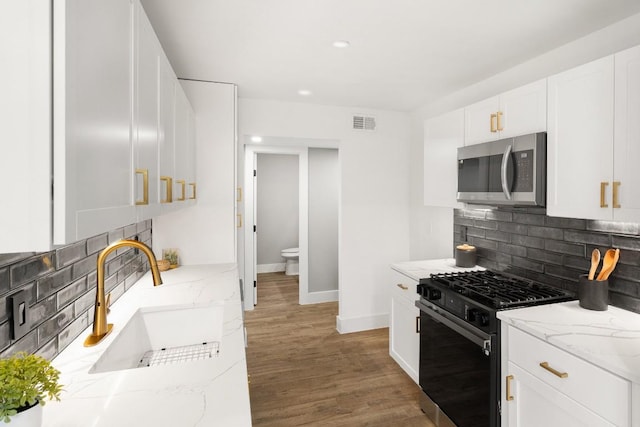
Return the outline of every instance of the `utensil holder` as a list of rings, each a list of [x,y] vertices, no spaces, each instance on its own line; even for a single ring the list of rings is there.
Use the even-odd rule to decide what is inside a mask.
[[[598,311],[606,311],[608,308],[608,289],[609,287],[608,280],[601,281],[593,280],[589,280],[587,275],[579,275],[578,291],[579,305],[583,308]]]

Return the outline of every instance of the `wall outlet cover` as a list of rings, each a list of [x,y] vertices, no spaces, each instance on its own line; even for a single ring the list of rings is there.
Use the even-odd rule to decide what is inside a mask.
[[[19,291],[9,297],[9,302],[11,309],[12,316],[11,321],[12,328],[11,335],[12,340],[17,340],[29,332],[28,312],[27,293],[24,291]]]

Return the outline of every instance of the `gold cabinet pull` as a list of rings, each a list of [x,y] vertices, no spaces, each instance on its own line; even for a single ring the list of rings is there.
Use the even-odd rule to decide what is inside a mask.
[[[514,378],[514,376],[513,375],[510,375],[506,376],[506,396],[505,396],[507,401],[513,401],[514,399],[511,388],[511,382]]]
[[[165,176],[161,176],[160,179],[161,181],[165,182],[166,188],[166,197],[160,201],[162,202],[160,203],[172,203],[173,199],[172,198],[172,191],[173,181],[172,177]]]
[[[420,324],[421,324],[420,320],[420,316],[416,316],[416,333],[420,334]]]
[[[149,190],[148,181],[148,169],[136,169],[135,173],[136,173],[137,176],[138,174],[142,175],[143,179],[143,196],[142,200],[136,200],[135,203],[137,205],[148,205],[149,201],[149,193],[148,188]]]
[[[496,113],[496,117],[497,131],[503,131],[502,121],[501,119],[503,114],[500,110]]]
[[[237,216],[238,221],[237,222],[237,228],[242,228],[243,224],[242,218],[242,214],[240,213],[238,213]]]
[[[603,208],[607,208],[609,204],[605,203],[605,197],[606,187],[610,184],[607,182],[601,182],[600,185],[600,207]]]
[[[243,188],[239,187],[237,189],[237,197],[236,201],[238,202],[242,202],[242,198],[243,192],[242,194],[242,189]]]
[[[493,133],[497,132],[497,123],[495,123],[497,120],[497,114],[491,114],[490,119],[490,131]]]
[[[621,183],[618,181],[614,181],[613,184],[613,189],[612,187],[613,193],[612,200],[613,208],[621,208],[621,206],[619,203],[619,192],[618,190]]]
[[[196,183],[194,182],[192,182],[188,184],[192,189],[192,194],[190,198],[188,199],[192,200],[196,199]]]
[[[180,185],[181,187],[181,197],[178,198],[177,201],[182,201],[186,200],[186,184],[185,180],[176,180],[176,183]]]
[[[402,284],[397,284],[397,286],[403,290],[408,290],[408,287]]]
[[[550,367],[548,362],[540,362],[539,366],[555,375],[556,376],[560,378],[566,378],[568,377],[568,373],[564,372],[557,371],[557,370],[551,367]]]

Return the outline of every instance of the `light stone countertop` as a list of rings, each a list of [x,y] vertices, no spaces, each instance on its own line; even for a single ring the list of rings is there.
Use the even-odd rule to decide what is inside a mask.
[[[477,266],[470,268],[456,267],[454,258],[449,258],[445,259],[440,259],[413,261],[390,264],[392,269],[417,281],[423,278],[428,278],[431,274],[444,273],[485,270],[483,267]]]
[[[89,348],[83,346],[84,339],[91,331],[91,327],[86,330],[53,360],[53,365],[61,371],[61,379],[64,389],[60,402],[47,402],[43,416],[45,427],[108,427],[213,426],[238,427],[251,426],[251,418],[245,349],[245,337],[237,269],[235,263],[218,265],[184,266],[162,273],[163,285],[153,287],[150,272],[144,276],[111,307],[107,322],[115,324],[113,331],[97,346]],[[208,303],[224,304],[223,333],[219,356],[209,359],[171,365],[89,374],[89,370],[139,307],[186,305],[201,306]],[[190,325],[175,325],[176,328],[188,328]]]
[[[578,301],[566,302],[497,312],[499,319],[589,362],[640,385],[640,314],[621,309],[610,305],[607,311],[594,311],[581,308]]]

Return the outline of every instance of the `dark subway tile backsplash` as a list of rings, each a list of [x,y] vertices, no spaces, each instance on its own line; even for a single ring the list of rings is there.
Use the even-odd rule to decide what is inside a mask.
[[[545,208],[517,208],[501,207],[494,210],[468,209],[454,209],[454,246],[465,242],[460,237],[466,234],[467,242],[477,247],[478,264],[487,268],[514,274],[554,286],[576,292],[578,277],[589,272],[591,250],[598,248],[603,254],[609,248],[619,248],[621,252],[619,263],[610,278],[610,304],[640,313],[640,224],[553,217],[547,217]]]
[[[96,289],[96,265],[98,252],[117,240],[134,237],[150,246],[152,237],[151,220],[147,220],[92,237],[45,253],[0,254],[0,296],[2,303],[0,310],[0,357],[20,351],[36,352],[51,360],[93,322],[93,311]],[[111,292],[111,302],[115,301],[150,268],[144,253],[136,254],[134,249],[125,247],[111,254],[106,266],[105,289]],[[11,340],[10,316],[8,312],[8,297],[19,291],[25,291],[29,308],[30,331],[18,340]]]

